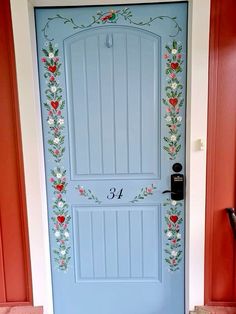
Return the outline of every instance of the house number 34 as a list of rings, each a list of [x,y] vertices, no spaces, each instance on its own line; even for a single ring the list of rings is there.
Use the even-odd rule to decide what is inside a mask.
[[[122,195],[123,191],[123,188],[119,190],[118,190],[114,187],[110,189],[110,193],[107,195],[107,199],[110,199],[111,200],[115,198],[120,199],[122,198],[123,194]]]

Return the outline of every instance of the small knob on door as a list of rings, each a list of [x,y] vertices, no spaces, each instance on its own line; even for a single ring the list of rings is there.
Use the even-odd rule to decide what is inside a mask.
[[[226,208],[227,213],[228,213],[230,224],[232,228],[234,235],[235,240],[236,238],[236,213],[235,208]]]

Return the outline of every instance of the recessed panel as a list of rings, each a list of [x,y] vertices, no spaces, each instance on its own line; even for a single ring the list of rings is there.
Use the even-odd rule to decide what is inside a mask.
[[[132,28],[108,27],[110,28],[83,32],[64,41],[65,53],[65,67],[67,82],[67,105],[69,113],[69,123],[70,129],[69,136],[70,144],[71,176],[73,180],[84,179],[108,179],[112,178],[123,179],[127,178],[158,179],[160,172],[160,87],[160,48],[159,37],[146,32]],[[108,38],[111,43],[111,47],[106,46]]]
[[[128,281],[139,280],[144,281],[149,280],[153,281],[160,280],[161,276],[161,250],[162,252],[160,233],[161,227],[160,206],[145,206],[123,207],[95,207],[93,208],[80,206],[73,209],[74,246],[75,264],[76,282],[83,281],[118,281],[123,280]]]

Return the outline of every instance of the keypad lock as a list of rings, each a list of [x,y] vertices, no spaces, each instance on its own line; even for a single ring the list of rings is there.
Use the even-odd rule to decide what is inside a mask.
[[[179,173],[175,173],[171,175],[171,190],[167,190],[162,192],[163,194],[168,193],[172,194],[171,195],[171,199],[176,201],[183,200],[184,198],[184,192],[185,186],[184,179],[184,175]],[[174,164],[173,166],[173,170],[176,172],[178,172],[182,170],[182,165],[180,164]]]

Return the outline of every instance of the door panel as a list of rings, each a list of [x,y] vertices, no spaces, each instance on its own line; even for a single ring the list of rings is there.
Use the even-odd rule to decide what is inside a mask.
[[[71,175],[74,180],[82,179],[129,178],[159,178],[160,164],[160,100],[160,71],[159,67],[160,61],[160,38],[152,34],[139,30],[114,26],[109,26],[109,33],[106,28],[102,28],[85,31],[69,38],[64,41],[65,53],[65,70],[67,81],[67,102],[71,104],[69,108],[69,121],[71,137],[70,136]],[[113,49],[108,49],[104,44],[108,35],[113,39]],[[152,82],[152,84],[144,84],[144,82]]]
[[[48,202],[48,209],[51,231],[50,236],[55,314],[99,313],[104,314],[158,314],[180,314],[184,313],[184,229],[184,201],[175,201],[163,195],[162,191],[170,188],[170,177],[173,163],[178,162],[184,166],[185,118],[184,106],[186,62],[186,25],[187,7],[186,3],[172,4],[120,6],[112,8],[100,7],[36,9],[36,15],[38,50],[40,61],[40,78]]]

